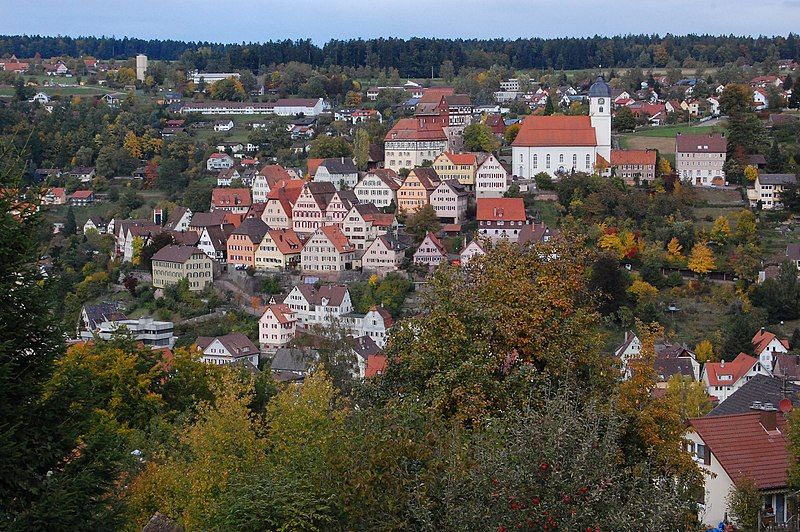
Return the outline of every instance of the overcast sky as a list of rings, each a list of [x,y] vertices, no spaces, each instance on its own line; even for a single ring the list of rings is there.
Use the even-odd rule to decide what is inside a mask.
[[[798,30],[797,21],[800,16],[800,0],[633,0],[626,2],[585,0],[410,0],[0,0],[0,34],[17,34],[121,36],[219,42],[258,42],[288,38],[295,39],[310,38],[319,45],[332,38],[409,37],[479,38],[550,37],[604,35],[636,33],[783,35]]]

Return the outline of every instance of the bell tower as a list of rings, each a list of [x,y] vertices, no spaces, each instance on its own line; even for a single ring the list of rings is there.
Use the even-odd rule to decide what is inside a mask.
[[[611,141],[611,89],[602,76],[598,76],[597,80],[592,85],[589,90],[589,114],[592,126],[595,130],[598,153],[610,163]]]

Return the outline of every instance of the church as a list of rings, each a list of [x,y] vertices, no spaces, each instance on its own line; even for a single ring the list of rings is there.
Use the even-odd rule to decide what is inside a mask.
[[[589,116],[529,116],[523,122],[516,138],[512,144],[512,172],[519,177],[530,178],[541,172],[545,172],[554,177],[572,172],[593,172],[598,162],[609,167],[611,156],[611,89],[601,75],[589,88]]]

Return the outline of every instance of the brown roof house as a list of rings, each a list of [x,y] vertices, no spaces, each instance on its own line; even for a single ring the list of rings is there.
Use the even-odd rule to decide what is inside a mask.
[[[740,414],[708,416],[691,420],[686,436],[687,450],[699,465],[704,475],[704,490],[699,518],[706,525],[715,526],[726,518],[730,511],[729,495],[744,483],[752,481],[761,493],[763,502],[762,522],[786,523],[791,516],[791,511],[787,501],[790,492],[787,473],[790,461],[787,443],[785,414],[792,408],[790,399],[780,401],[778,408],[771,404],[753,403],[749,412]]]
[[[153,287],[162,288],[177,284],[183,279],[187,279],[190,291],[200,291],[213,282],[213,261],[205,252],[195,246],[188,246],[168,245],[157,251],[152,258],[152,271]]]

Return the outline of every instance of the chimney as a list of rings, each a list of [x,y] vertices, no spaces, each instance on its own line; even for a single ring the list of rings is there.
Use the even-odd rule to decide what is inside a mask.
[[[760,333],[762,336],[765,332],[765,329],[766,328],[762,327],[760,329]]]
[[[763,409],[760,415],[760,422],[764,429],[769,432],[777,430],[777,410],[773,407],[769,410]]]

